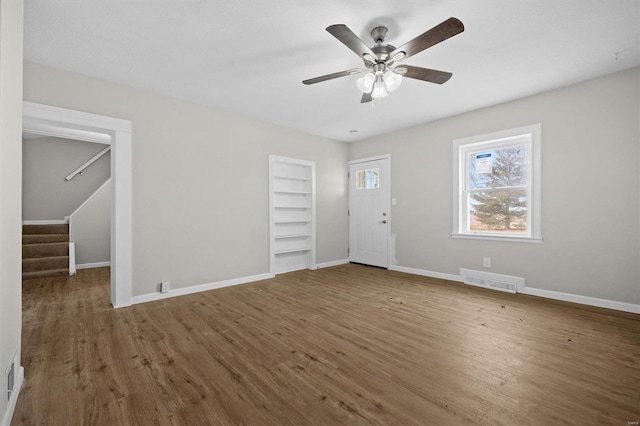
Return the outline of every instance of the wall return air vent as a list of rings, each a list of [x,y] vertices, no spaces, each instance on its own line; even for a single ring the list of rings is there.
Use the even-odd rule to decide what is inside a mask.
[[[7,401],[10,401],[13,392],[15,388],[15,356],[14,358],[8,367],[6,371],[7,394]]]
[[[525,278],[473,270],[460,268],[460,276],[465,284],[512,293],[517,293],[518,288],[522,289],[525,284]]]

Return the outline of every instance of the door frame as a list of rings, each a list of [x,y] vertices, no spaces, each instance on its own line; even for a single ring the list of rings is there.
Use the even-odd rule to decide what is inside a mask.
[[[112,212],[111,241],[111,304],[116,308],[132,305],[132,121],[30,102],[23,101],[23,131],[43,136],[58,137],[111,145]]]
[[[390,245],[391,241],[391,227],[392,223],[391,200],[391,153],[352,160],[348,161],[348,165],[347,169],[350,170],[350,166],[356,164],[379,160],[388,160],[388,184],[389,192],[386,201],[385,209],[388,213],[388,223],[386,236],[387,240],[387,269],[391,268],[391,249]],[[351,205],[351,179],[349,176],[348,183],[348,209]],[[350,237],[351,233],[349,228],[349,247],[351,244]],[[349,250],[349,261],[351,261],[351,255]],[[351,221],[349,218],[349,227]]]

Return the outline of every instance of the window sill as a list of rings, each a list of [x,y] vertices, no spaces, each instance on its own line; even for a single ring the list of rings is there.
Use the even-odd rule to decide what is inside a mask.
[[[543,239],[540,237],[518,236],[505,236],[499,235],[477,234],[469,234],[453,233],[450,235],[454,238],[459,239],[483,240],[492,241],[517,242],[524,243],[543,243]]]

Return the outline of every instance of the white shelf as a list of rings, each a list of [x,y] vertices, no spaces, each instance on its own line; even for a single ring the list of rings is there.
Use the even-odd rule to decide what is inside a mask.
[[[302,209],[302,210],[311,208],[311,206],[287,206],[281,205],[283,206],[274,206],[275,209]]]
[[[303,223],[311,223],[311,220],[306,219],[298,220],[292,219],[294,220],[284,220],[274,221],[274,224],[284,224]]]
[[[302,269],[315,269],[315,163],[311,161],[269,155],[270,251],[270,272],[277,274]]]
[[[273,237],[276,239],[283,239],[298,238],[309,237],[312,235],[309,233],[303,233],[299,234],[293,234],[279,235]]]
[[[305,181],[309,181],[312,179],[308,177],[284,176],[280,175],[278,175],[273,177],[276,179],[290,180]]]
[[[274,194],[286,194],[305,195],[309,195],[313,192],[307,191],[285,191],[277,190],[279,191],[274,191],[273,190]]]
[[[306,252],[311,250],[311,247],[305,247],[303,248],[295,248],[276,250],[274,251],[275,255],[300,252]]]

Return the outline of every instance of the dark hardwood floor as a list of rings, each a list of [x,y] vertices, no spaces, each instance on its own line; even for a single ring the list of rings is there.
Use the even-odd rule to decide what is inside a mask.
[[[293,272],[268,280],[114,310],[109,305],[109,269],[80,270],[75,277],[24,281],[22,362],[25,368],[25,379],[13,420],[14,425],[244,424],[251,425],[299,424],[328,425],[346,424],[435,425],[479,424],[530,425],[564,424],[623,425],[640,420],[640,316],[520,295],[514,295],[358,265],[346,265],[322,270]]]

